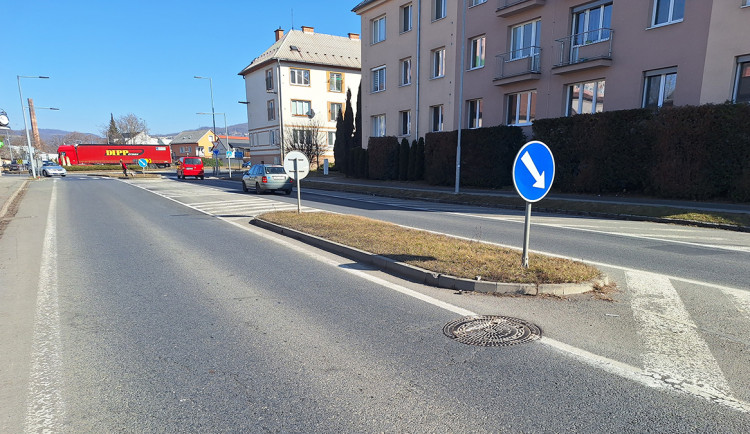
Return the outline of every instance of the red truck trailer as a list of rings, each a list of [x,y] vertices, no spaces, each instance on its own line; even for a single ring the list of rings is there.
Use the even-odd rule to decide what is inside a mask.
[[[137,164],[138,159],[146,159],[149,164],[158,167],[170,167],[172,160],[170,146],[164,145],[125,145],[103,144],[79,144],[75,145],[65,145],[58,147],[58,154],[60,165],[81,165],[118,164],[120,160],[128,164]]]

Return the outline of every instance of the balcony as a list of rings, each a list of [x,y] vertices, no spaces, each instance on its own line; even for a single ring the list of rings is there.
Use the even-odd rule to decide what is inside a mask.
[[[531,80],[535,80],[540,78],[540,72],[541,48],[537,46],[530,46],[504,53],[496,56],[496,66],[493,84],[500,86],[503,85]]]
[[[496,16],[503,18],[507,18],[525,11],[545,4],[545,0],[498,0],[498,7],[496,11]]]
[[[613,29],[607,28],[598,29],[572,35],[568,37],[556,40],[558,43],[555,54],[555,58],[559,58],[559,63],[553,65],[552,72],[555,74],[562,74],[594,68],[611,66],[612,60],[612,44],[614,33]]]

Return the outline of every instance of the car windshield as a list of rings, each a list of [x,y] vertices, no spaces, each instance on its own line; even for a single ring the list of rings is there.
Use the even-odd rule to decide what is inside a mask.
[[[186,158],[184,161],[185,164],[200,164],[201,160],[198,158]]]
[[[272,166],[270,167],[266,167],[265,169],[265,173],[268,174],[285,174],[285,171],[283,167],[279,166]]]

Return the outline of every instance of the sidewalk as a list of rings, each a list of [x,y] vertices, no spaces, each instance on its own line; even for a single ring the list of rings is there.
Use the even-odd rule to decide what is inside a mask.
[[[0,219],[4,218],[13,199],[31,178],[25,174],[13,174],[3,173],[0,177]]]

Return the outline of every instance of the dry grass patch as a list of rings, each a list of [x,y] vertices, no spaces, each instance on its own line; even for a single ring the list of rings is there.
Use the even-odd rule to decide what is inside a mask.
[[[292,211],[263,214],[260,219],[299,231],[435,272],[452,276],[471,279],[481,276],[481,280],[514,283],[579,283],[596,278],[600,274],[597,269],[579,262],[534,254],[530,254],[528,270],[521,267],[521,252],[484,243],[459,239],[419,230],[405,228],[394,224],[357,216],[336,214],[323,212],[297,213]]]

